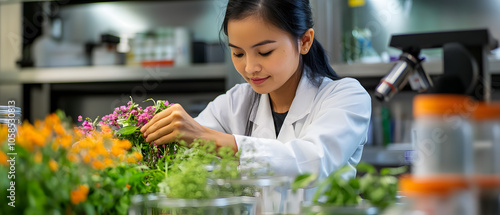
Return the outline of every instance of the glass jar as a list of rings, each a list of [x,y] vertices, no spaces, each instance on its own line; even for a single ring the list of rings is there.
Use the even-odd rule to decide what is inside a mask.
[[[417,156],[413,162],[413,175],[416,177],[422,177],[440,174],[471,174],[473,171],[473,149],[472,151],[473,133],[470,118],[473,109],[477,103],[470,97],[462,95],[446,94],[424,94],[415,96],[413,105],[414,123],[413,138],[412,143]]]
[[[8,105],[10,106],[0,106],[0,124],[14,124],[19,125],[22,123],[22,119],[21,108],[19,107],[12,106]]]
[[[146,195],[137,195],[132,197],[129,212],[130,215],[140,215],[145,214],[152,215],[175,214],[204,215],[213,215],[228,214],[241,215],[239,214],[254,215],[256,214],[256,199],[251,197],[231,197],[223,198],[201,199],[187,199],[169,198],[162,194],[148,194]]]
[[[383,215],[417,214],[422,215],[478,215],[475,191],[473,184],[469,178],[459,174],[455,175],[452,174],[448,175],[441,174],[440,176],[418,177],[407,175],[400,177],[399,186],[402,196],[399,204],[397,204],[384,211]]]
[[[255,197],[257,200],[257,214],[291,214],[298,213],[299,207],[295,212],[290,209],[292,205],[286,200],[294,199],[290,190],[290,178],[283,176],[259,176],[261,177],[253,178],[243,177],[239,179],[218,179],[215,183],[219,186],[219,190],[222,193],[227,192],[238,195],[244,196]],[[295,204],[300,206],[300,201]]]

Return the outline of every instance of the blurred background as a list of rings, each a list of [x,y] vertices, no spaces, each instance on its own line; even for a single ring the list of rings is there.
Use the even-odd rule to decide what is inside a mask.
[[[22,109],[23,119],[31,121],[43,118],[49,113],[61,109],[75,120],[80,115],[93,118],[111,113],[115,107],[126,104],[131,98],[145,107],[153,103],[141,103],[148,98],[163,99],[182,104],[191,115],[195,116],[212,100],[236,84],[243,82],[233,67],[220,29],[227,0],[111,1],[73,0],[40,1],[0,0],[0,106],[12,100]],[[357,78],[369,93],[373,94],[375,87],[401,54],[401,50],[389,47],[390,36],[395,34],[487,28],[494,38],[500,39],[500,1],[494,0],[469,1],[461,0],[311,0],[314,16],[316,36],[328,52],[333,67],[340,76]],[[417,93],[405,88],[389,102],[382,103],[373,98],[373,114],[370,135],[363,159],[375,165],[396,166],[409,163],[412,122],[412,100]],[[491,100],[500,100],[500,51],[496,49],[487,54],[491,79]],[[421,52],[426,61],[422,65],[432,78],[442,73],[442,49],[427,49]]]

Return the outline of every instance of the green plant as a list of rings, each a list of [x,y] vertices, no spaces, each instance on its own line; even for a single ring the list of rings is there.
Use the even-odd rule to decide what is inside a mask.
[[[151,179],[151,175],[162,176],[152,170],[147,170],[146,166],[139,166],[138,162],[143,156],[135,151],[129,151],[131,145],[130,141],[115,139],[109,130],[104,127],[102,131],[94,131],[83,134],[55,114],[50,114],[42,121],[36,121],[33,125],[27,122],[17,128],[17,136],[13,145],[7,144],[8,140],[0,135],[0,175],[5,176],[0,178],[0,193],[4,196],[12,196],[11,205],[5,204],[0,205],[0,211],[10,214],[126,214],[130,196],[138,193],[154,191],[157,187]],[[0,134],[4,134],[6,127],[0,125]],[[7,154],[13,162],[7,162]],[[6,193],[7,189],[12,189],[12,193]],[[144,184],[145,180],[152,183]]]
[[[132,98],[127,104],[127,106],[123,105],[119,107],[116,107],[113,113],[106,115],[99,120],[98,116],[94,121],[87,117],[84,121],[81,115],[78,120],[82,122],[81,130],[86,133],[92,131],[99,130],[99,127],[105,126],[109,126],[113,131],[114,136],[120,139],[127,140],[131,142],[134,149],[142,154],[144,159],[140,162],[152,169],[164,169],[164,155],[174,155],[181,146],[175,143],[158,146],[154,142],[150,143],[146,142],[145,139],[139,129],[146,124],[150,120],[158,113],[170,107],[171,104],[165,100],[158,100],[148,99],[142,102],[152,101],[154,105],[143,108],[134,102]]]
[[[171,198],[202,199],[217,197],[219,194],[219,189],[211,181],[221,178],[235,178],[240,175],[237,169],[238,161],[238,157],[229,147],[222,147],[217,150],[215,142],[198,139],[188,145],[185,141],[179,141],[180,146],[189,146],[189,149],[181,151],[175,154],[166,156],[166,161],[168,167],[165,171],[166,176],[164,180],[160,185],[161,191]]]
[[[316,183],[317,189],[312,200],[313,203],[321,203],[326,205],[339,206],[351,206],[360,204],[363,199],[372,205],[382,210],[388,206],[396,202],[397,186],[398,180],[396,175],[406,172],[407,168],[405,166],[396,168],[383,168],[379,173],[372,165],[362,162],[357,165],[356,169],[362,176],[346,179],[342,176],[347,172],[351,170],[347,165],[331,174],[323,180]],[[298,176],[292,184],[294,190],[305,187],[312,183],[317,179],[317,175],[313,174],[304,174]]]

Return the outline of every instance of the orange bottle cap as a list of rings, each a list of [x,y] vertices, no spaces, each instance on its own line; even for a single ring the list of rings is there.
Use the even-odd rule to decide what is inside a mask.
[[[431,115],[462,115],[465,117],[469,117],[474,109],[477,105],[476,101],[472,99],[472,97],[464,95],[448,94],[424,94],[415,96],[413,104],[413,113],[415,118],[422,116]]]
[[[488,103],[480,102],[482,103],[478,103],[477,107],[474,110],[473,115],[473,119],[478,120],[487,120],[496,119],[500,120],[500,102],[496,102]]]
[[[425,177],[414,177],[410,175],[404,175],[400,177],[399,182],[399,188],[403,195],[408,196],[436,195],[447,195],[455,191],[460,190],[464,190],[470,187],[470,180],[463,175],[444,174],[442,175],[431,176]]]
[[[484,188],[488,189],[489,188],[500,188],[500,175],[476,175],[474,179],[477,186],[484,189]]]

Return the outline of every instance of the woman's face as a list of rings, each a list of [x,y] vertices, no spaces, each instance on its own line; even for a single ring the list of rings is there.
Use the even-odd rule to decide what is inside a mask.
[[[290,34],[265,21],[261,18],[257,16],[250,16],[240,20],[228,20],[228,39],[232,54],[232,60],[236,69],[240,74],[252,87],[257,93],[264,94],[270,93],[288,85],[287,82],[298,70],[300,61],[299,44],[298,40],[293,39]]]

